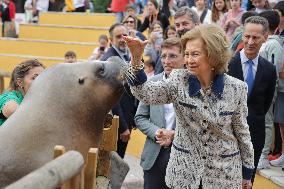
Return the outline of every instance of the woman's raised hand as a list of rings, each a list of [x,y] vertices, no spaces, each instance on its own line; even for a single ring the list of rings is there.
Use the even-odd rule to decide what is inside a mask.
[[[131,64],[134,66],[136,66],[140,64],[142,58],[143,52],[144,54],[144,49],[148,42],[147,40],[145,41],[143,41],[138,38],[136,38],[128,36],[123,36],[123,38],[125,41],[130,51],[132,57],[131,60]]]

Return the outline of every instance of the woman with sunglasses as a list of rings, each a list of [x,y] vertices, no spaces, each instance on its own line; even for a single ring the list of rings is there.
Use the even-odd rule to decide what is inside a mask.
[[[146,38],[140,31],[137,31],[137,20],[134,16],[130,15],[129,15],[125,17],[123,21],[124,26],[129,30],[129,35],[132,37],[137,37],[143,41],[147,39]]]

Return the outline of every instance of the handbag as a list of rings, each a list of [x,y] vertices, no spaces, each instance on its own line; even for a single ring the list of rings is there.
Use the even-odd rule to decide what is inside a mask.
[[[11,21],[8,21],[4,22],[4,33],[3,37],[7,37],[16,38],[17,36],[15,26],[15,22]]]

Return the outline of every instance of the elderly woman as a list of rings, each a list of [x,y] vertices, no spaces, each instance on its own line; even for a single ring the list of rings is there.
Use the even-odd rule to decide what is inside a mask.
[[[193,189],[202,188],[234,189],[247,188],[251,188],[251,176],[254,168],[253,149],[250,136],[249,129],[246,119],[247,115],[247,87],[245,83],[225,74],[227,70],[228,62],[230,58],[229,43],[223,30],[217,26],[213,25],[200,25],[186,33],[182,38],[183,52],[187,69],[181,70],[174,70],[171,74],[169,78],[162,81],[154,82],[150,81],[146,82],[146,77],[140,62],[141,55],[146,43],[130,37],[124,37],[132,53],[132,64],[130,69],[135,77],[127,79],[132,86],[132,93],[141,101],[147,104],[162,104],[173,103],[176,114],[176,126],[174,139],[172,145],[170,158],[167,169],[166,180],[167,186],[171,188],[188,188]]]
[[[0,95],[0,126],[14,113],[17,108],[21,103],[25,95],[30,87],[32,83],[39,74],[44,70],[44,66],[37,60],[28,60],[21,63],[15,67],[12,73],[10,83],[9,90],[6,92]]]

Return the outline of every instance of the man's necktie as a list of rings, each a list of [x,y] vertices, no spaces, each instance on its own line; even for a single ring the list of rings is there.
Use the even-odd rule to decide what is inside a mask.
[[[250,96],[250,94],[251,94],[254,82],[253,68],[253,64],[254,64],[252,60],[248,60],[246,63],[248,67],[247,74],[247,76],[245,80],[248,86],[248,96]]]
[[[124,60],[127,62],[129,62],[129,57],[126,53],[125,55],[123,55]]]

